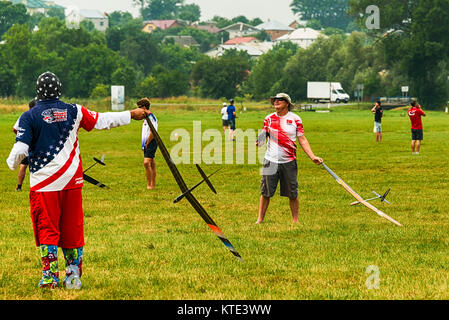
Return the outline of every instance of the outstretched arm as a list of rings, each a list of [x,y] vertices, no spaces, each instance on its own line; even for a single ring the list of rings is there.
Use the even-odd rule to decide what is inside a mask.
[[[315,156],[306,137],[303,135],[298,137],[299,144],[300,144],[303,150],[309,157],[314,163],[319,164],[323,163],[323,159],[319,157]]]
[[[138,108],[130,111],[119,112],[115,112],[99,113],[98,115],[98,119],[96,123],[94,128],[100,130],[109,129],[129,124],[131,119],[138,120],[143,120],[148,113],[149,115],[149,111],[141,109],[142,108]]]

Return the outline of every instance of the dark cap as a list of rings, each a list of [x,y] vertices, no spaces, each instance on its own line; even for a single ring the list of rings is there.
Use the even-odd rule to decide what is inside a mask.
[[[57,99],[61,97],[62,93],[62,85],[58,77],[54,73],[47,71],[39,76],[37,80],[36,85],[37,100],[41,101],[44,100]]]

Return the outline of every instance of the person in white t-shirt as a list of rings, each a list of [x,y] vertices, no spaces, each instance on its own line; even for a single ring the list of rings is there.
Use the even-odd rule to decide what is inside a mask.
[[[153,134],[149,126],[145,120],[142,126],[142,133],[141,146],[144,153],[144,166],[146,175],[147,183],[147,189],[152,191],[155,187],[156,177],[156,169],[155,154],[157,150],[157,144]],[[137,107],[143,108],[149,111],[151,104],[148,98],[143,98],[137,102]],[[149,113],[149,118],[152,124],[157,131],[158,129],[158,122],[156,118],[153,113]]]
[[[225,136],[226,134],[226,130],[230,129],[229,128],[228,116],[227,111],[227,103],[223,103],[223,108],[221,109],[222,123],[223,128],[224,132]]]
[[[276,112],[269,115],[265,118],[264,123],[263,130],[268,138],[267,149],[264,160],[262,177],[261,182],[261,194],[259,206],[259,214],[257,224],[262,223],[271,199],[274,195],[279,181],[280,185],[280,192],[281,196],[289,198],[292,217],[294,223],[298,222],[298,207],[299,209],[297,174],[296,152],[297,148],[296,139],[303,150],[315,164],[321,164],[324,160],[314,154],[305,136],[301,118],[297,115],[291,112],[291,99],[288,94],[280,93],[271,98],[271,104],[275,106]],[[265,140],[262,139],[255,143],[259,146],[262,145]]]

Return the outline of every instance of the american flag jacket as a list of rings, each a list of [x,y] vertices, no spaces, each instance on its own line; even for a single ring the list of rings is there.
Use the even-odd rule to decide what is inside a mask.
[[[20,118],[17,130],[16,142],[7,161],[9,168],[14,170],[24,157],[29,156],[30,184],[30,191],[45,192],[58,191],[79,188],[83,186],[83,171],[79,147],[78,132],[80,128],[90,131],[94,129],[108,129],[130,123],[131,116],[129,111],[121,112],[99,113],[91,111],[80,105],[64,103],[58,99],[39,101],[36,106],[23,114]]]

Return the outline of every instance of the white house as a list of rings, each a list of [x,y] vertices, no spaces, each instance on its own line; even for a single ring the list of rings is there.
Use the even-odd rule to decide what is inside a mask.
[[[207,52],[205,54],[211,57],[216,58],[222,56],[226,50],[230,50],[234,49],[240,51],[246,51],[251,57],[255,59],[259,57],[273,48],[274,44],[273,42],[259,42],[255,43],[244,43],[240,44],[228,45],[223,44],[215,47]]]
[[[319,31],[309,28],[302,28],[302,27],[297,29],[291,33],[278,38],[276,41],[277,42],[289,41],[298,45],[303,48],[306,48],[312,44],[315,40],[317,40],[319,36],[328,37],[324,35]]]
[[[94,24],[96,30],[103,32],[105,32],[109,26],[109,19],[106,13],[103,13],[97,10],[90,10],[82,9],[78,10],[77,8],[70,8],[66,10],[66,23],[71,24],[76,27],[80,22],[85,20],[90,21]]]
[[[219,32],[224,32],[224,31],[229,33],[229,39],[232,39],[241,37],[245,37],[247,36],[256,34],[260,32],[261,31],[257,28],[253,26],[240,22],[235,24],[234,24],[221,29],[220,30]]]
[[[263,23],[257,26],[256,27],[260,30],[262,30],[266,32],[266,33],[270,35],[272,42],[280,37],[285,35],[293,31],[294,31],[294,29],[279,22],[274,20],[270,20],[268,21]]]
[[[109,19],[106,13],[101,12],[97,10],[91,10],[81,9],[80,12],[81,21],[86,20],[90,21],[95,25],[95,29],[104,32],[108,29],[109,25]]]

